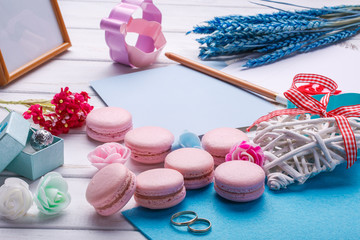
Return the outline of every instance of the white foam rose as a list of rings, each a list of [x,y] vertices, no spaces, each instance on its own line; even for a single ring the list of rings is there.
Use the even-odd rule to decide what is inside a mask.
[[[29,185],[24,181],[18,178],[7,178],[4,183],[0,188],[0,215],[11,220],[15,220],[25,215],[33,203],[33,198],[31,193],[29,189]]]

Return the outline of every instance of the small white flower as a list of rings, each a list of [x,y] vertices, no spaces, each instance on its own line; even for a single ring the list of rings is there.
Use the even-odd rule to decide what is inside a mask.
[[[11,220],[15,220],[25,215],[32,205],[33,203],[33,198],[31,193],[29,189],[29,185],[24,181],[20,179],[16,178],[7,178],[4,183],[0,188],[0,215]]]

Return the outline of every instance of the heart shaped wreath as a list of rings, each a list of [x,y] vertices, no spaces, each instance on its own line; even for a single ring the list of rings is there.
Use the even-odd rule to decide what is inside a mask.
[[[278,190],[296,182],[302,184],[309,178],[314,176],[321,172],[333,170],[338,165],[343,162],[347,162],[347,168],[351,167],[357,159],[357,147],[360,142],[360,105],[343,106],[327,112],[327,106],[330,96],[337,90],[337,84],[332,80],[324,76],[313,74],[299,74],[294,77],[292,86],[284,95],[294,104],[299,108],[289,109],[282,109],[274,111],[269,114],[258,119],[250,128],[257,124],[257,130],[253,141],[263,148],[265,156],[264,169],[267,175],[267,184],[270,189]],[[330,91],[318,101],[296,86],[300,83],[304,84],[318,84]],[[321,118],[312,119],[313,115],[319,115]]]
[[[280,116],[269,121],[260,123],[253,141],[257,144],[262,147],[265,155],[265,161],[263,167],[267,175],[267,184],[270,189],[277,190],[284,188],[290,184],[295,183],[304,183],[307,179],[325,171],[332,171],[335,167],[341,163],[346,162],[346,153],[343,140],[340,131],[334,118],[326,118],[310,119],[310,115],[302,115],[299,119],[294,115],[290,116]],[[355,119],[349,119],[350,125],[354,132],[357,144],[360,144],[360,124]]]

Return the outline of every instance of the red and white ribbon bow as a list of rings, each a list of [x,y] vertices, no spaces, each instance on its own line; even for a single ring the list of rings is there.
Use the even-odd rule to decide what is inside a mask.
[[[326,111],[330,96],[336,92],[337,86],[336,82],[327,77],[315,74],[306,74],[303,73],[295,75],[291,88],[284,93],[285,97],[299,108],[276,110],[267,115],[261,117],[252,124],[248,129],[248,131],[254,126],[264,121],[266,121],[274,117],[282,115],[295,115],[307,113],[318,115],[321,117],[333,117],[335,118],[342,136],[347,157],[347,168],[351,167],[357,159],[357,146],[355,136],[347,118],[350,117],[360,117],[360,105],[343,106],[328,112]],[[301,89],[295,85],[299,83],[317,84],[329,90],[329,92],[322,97],[320,101],[316,100]]]

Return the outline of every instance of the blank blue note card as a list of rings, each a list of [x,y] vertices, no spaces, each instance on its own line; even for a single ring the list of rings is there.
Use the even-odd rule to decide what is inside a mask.
[[[274,105],[260,97],[217,79],[180,65],[169,66],[136,72],[117,76],[92,82],[91,85],[108,106],[114,106],[123,108],[127,110],[132,114],[133,118],[134,127],[149,126],[159,126],[169,129],[175,136],[179,136],[185,129],[199,135],[218,127],[239,127],[251,125],[258,118],[275,109]]]
[[[162,240],[172,239],[181,240],[201,239],[208,240],[318,240],[356,240],[360,239],[360,166],[357,162],[350,169],[346,169],[346,164],[341,164],[332,172],[322,173],[311,179],[302,185],[292,185],[287,189],[279,191],[273,191],[266,188],[262,197],[254,201],[246,203],[238,203],[229,201],[218,196],[212,184],[207,187],[196,190],[188,190],[185,200],[177,206],[162,210],[154,210],[138,207],[121,212],[125,217],[147,237],[151,239]],[[173,214],[185,210],[191,210],[197,212],[199,217],[209,219],[213,225],[211,231],[206,234],[194,234],[188,231],[186,226],[172,226],[169,220]]]

